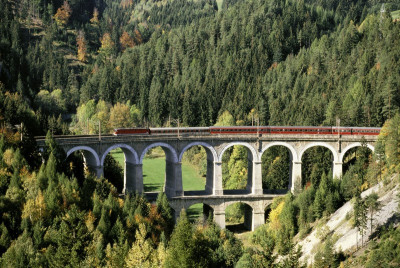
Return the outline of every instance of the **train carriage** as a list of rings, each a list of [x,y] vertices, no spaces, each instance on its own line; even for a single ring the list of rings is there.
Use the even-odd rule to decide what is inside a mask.
[[[259,131],[261,128],[262,127],[250,126],[220,126],[222,127],[216,126],[212,127],[209,127],[210,134],[256,134],[258,129]]]
[[[118,129],[114,129],[113,135],[149,135],[150,133],[149,129],[147,128],[116,128]]]
[[[354,127],[342,127],[320,126],[318,127],[308,126],[236,126],[214,126],[210,127],[186,127],[178,128],[174,127],[164,128],[119,128],[114,130],[114,135],[177,135],[181,136],[202,135],[241,135],[239,134],[248,135],[253,135],[260,134],[264,135],[271,134],[282,134],[286,135],[291,134],[298,134],[327,135],[331,134],[336,135],[379,135],[381,128]]]
[[[353,126],[351,135],[379,135],[380,131],[380,128],[374,128],[358,127],[354,127]]]
[[[173,127],[174,128],[168,127],[170,128],[150,128],[150,133],[154,135],[178,135],[178,133],[183,136],[190,135],[206,135],[210,133],[208,127],[183,127],[179,128]]]
[[[269,133],[274,134],[332,134],[332,127],[306,127],[296,126],[292,127],[288,126],[271,126],[270,129]]]

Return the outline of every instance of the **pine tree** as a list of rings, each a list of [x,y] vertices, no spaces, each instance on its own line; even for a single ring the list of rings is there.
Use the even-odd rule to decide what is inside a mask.
[[[6,144],[5,139],[3,134],[0,135],[1,136],[0,141],[0,167],[3,167],[4,164],[3,159],[3,154],[6,148]]]
[[[319,250],[316,254],[314,260],[313,267],[338,267],[338,260],[336,255],[334,251],[334,244],[331,237],[328,237],[325,243],[324,242],[324,247]]]
[[[365,204],[369,211],[370,215],[369,214],[370,226],[370,235],[372,235],[373,223],[374,214],[380,209],[382,205],[381,204],[379,200],[378,202],[379,197],[377,193],[373,192],[365,198]]]
[[[51,182],[56,182],[57,180],[57,169],[56,164],[57,166],[55,155],[54,157],[53,153],[50,153],[50,155],[46,165],[45,172],[46,176],[50,183]]]
[[[193,236],[193,228],[188,219],[185,211],[182,210],[180,217],[176,226],[172,234],[167,252],[167,256],[165,262],[165,267],[194,267],[195,265],[194,261],[196,252],[194,250],[195,248]]]
[[[318,189],[316,193],[314,201],[313,206],[314,217],[318,219],[321,218],[324,210],[324,202],[325,198],[322,194],[322,192]]]
[[[4,253],[9,247],[11,244],[11,238],[7,228],[4,224],[4,221],[0,226],[0,234],[1,232],[0,239],[0,254]]]
[[[169,204],[166,194],[162,192],[158,194],[156,202],[157,208],[157,212],[161,214],[166,223],[166,227],[165,230],[168,237],[171,233],[173,229],[174,223],[174,221],[172,213],[172,209]]]
[[[365,205],[365,203],[362,199],[360,194],[357,194],[354,199],[354,206],[353,204],[354,214],[353,218],[354,220],[354,224],[353,226],[357,228],[357,233],[360,233],[362,236],[362,246],[363,244],[363,238],[366,227],[367,219],[367,209]],[[358,247],[358,235],[357,237],[357,249]]]
[[[46,175],[46,166],[44,162],[40,167],[37,177],[37,183],[39,187],[42,191],[45,190],[48,186],[48,179]]]
[[[24,230],[24,233],[18,237],[12,245],[7,250],[2,256],[2,264],[11,267],[24,267],[35,266],[34,264],[35,256],[37,253],[34,246],[31,238],[28,232]]]
[[[97,230],[101,232],[106,241],[107,241],[108,235],[110,231],[111,225],[110,219],[109,216],[109,211],[103,207],[101,211],[101,217],[97,227]]]

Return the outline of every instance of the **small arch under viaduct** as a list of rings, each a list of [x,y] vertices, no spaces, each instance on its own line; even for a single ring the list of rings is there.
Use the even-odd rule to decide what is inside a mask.
[[[121,148],[125,156],[124,179],[124,193],[133,192],[143,193],[143,176],[142,165],[146,152],[152,148],[159,146],[164,150],[166,157],[166,164],[164,190],[178,215],[181,207],[187,209],[191,202],[208,204],[213,209],[215,220],[221,227],[225,227],[225,216],[224,212],[227,205],[233,202],[246,202],[253,210],[252,229],[263,223],[264,215],[265,202],[272,196],[282,195],[282,192],[271,191],[262,188],[262,175],[261,158],[264,152],[274,146],[283,146],[289,149],[290,157],[290,178],[287,190],[294,191],[301,183],[301,160],[305,151],[311,147],[318,146],[327,147],[333,154],[332,168],[334,177],[341,178],[343,170],[343,158],[348,150],[360,146],[363,139],[373,152],[377,136],[367,136],[363,138],[356,135],[307,135],[303,134],[283,135],[276,134],[250,135],[230,135],[180,136],[116,136],[108,135],[101,137],[97,136],[55,137],[59,145],[65,150],[67,157],[76,151],[81,151],[84,156],[85,165],[99,178],[103,175],[105,157],[112,149]],[[248,180],[246,190],[224,191],[222,184],[222,156],[227,149],[236,145],[244,145],[248,152]],[[198,191],[184,192],[182,184],[182,170],[181,163],[183,155],[189,148],[200,145],[207,151],[207,162],[206,186],[204,191]],[[42,137],[36,140],[39,148],[45,147],[45,141]]]

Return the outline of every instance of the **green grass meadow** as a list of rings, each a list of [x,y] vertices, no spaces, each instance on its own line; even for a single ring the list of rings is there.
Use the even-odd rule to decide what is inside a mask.
[[[163,190],[165,175],[165,157],[159,157],[159,154],[155,153],[158,157],[147,156],[143,161],[143,174],[144,192],[159,192]],[[205,178],[201,177],[193,166],[188,163],[183,162],[182,165],[183,187],[184,191],[197,190],[205,190]],[[195,221],[203,212],[203,204],[196,204],[192,206],[187,210],[188,217],[191,221]],[[124,152],[120,149],[116,149],[111,152],[112,156],[119,162],[122,167],[124,167]]]
[[[391,12],[391,15],[393,19],[400,19],[400,10],[396,10],[396,11]]]

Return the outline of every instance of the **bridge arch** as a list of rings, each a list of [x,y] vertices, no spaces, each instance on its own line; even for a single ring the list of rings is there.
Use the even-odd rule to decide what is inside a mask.
[[[239,227],[239,229],[242,229],[238,226],[241,226],[248,230],[253,231],[255,227],[254,223],[256,222],[255,217],[256,207],[251,204],[253,203],[240,200],[236,201],[229,201],[224,204],[225,217],[225,221],[228,222],[233,220],[233,224],[237,226],[230,230],[233,231]],[[264,219],[264,214],[262,214],[262,222]],[[242,216],[244,221],[242,223],[241,221]],[[230,229],[229,225],[227,228]]]
[[[258,154],[257,153],[254,147],[252,147],[249,143],[241,142],[233,142],[231,143],[230,143],[223,148],[218,157],[218,162],[222,162],[222,157],[225,151],[229,148],[236,145],[240,145],[245,147],[251,152],[251,156],[253,161],[258,162],[259,160]]]
[[[204,204],[208,206],[213,209],[215,209],[216,205],[212,204],[212,202],[208,202],[207,200],[187,200],[187,202],[186,200],[183,208],[186,210],[192,206],[196,204],[200,204],[198,203]]]
[[[90,165],[97,166],[101,166],[101,163],[98,155],[96,151],[92,148],[88,146],[76,146],[67,151],[68,152],[66,154],[67,158],[73,153],[76,151],[82,150],[83,152],[85,162]]]
[[[261,157],[264,153],[266,151],[270,148],[274,146],[281,146],[285,147],[289,150],[292,162],[293,161],[298,161],[298,156],[296,151],[293,147],[293,146],[288,143],[284,142],[273,142],[266,145],[262,150],[261,155],[260,153]]]
[[[151,144],[145,148],[141,154],[139,161],[139,164],[143,164],[143,160],[148,150],[149,150],[152,148],[160,146],[161,147],[164,149],[168,149],[166,150],[164,150],[166,155],[166,158],[171,161],[171,160],[175,163],[179,162],[176,150],[170,145],[166,143],[160,142],[155,143]]]
[[[202,146],[206,149],[207,155],[208,157],[210,153],[213,161],[217,161],[218,157],[217,156],[216,150],[212,146],[207,143],[203,142],[192,142],[184,147],[181,152],[178,159],[180,163],[182,161],[183,155],[188,149],[194,146]]]
[[[131,163],[135,164],[139,162],[138,160],[139,160],[137,152],[130,146],[126,144],[116,144],[106,149],[101,158],[101,164],[103,167],[105,159],[108,153],[113,150],[119,148],[121,148],[125,156],[125,161]]]
[[[253,202],[240,200],[236,200],[234,201],[229,201],[224,203],[224,210],[231,205],[238,203],[242,203],[247,205],[253,209],[251,210],[255,210],[255,208],[252,203]]]
[[[221,151],[218,158],[218,162],[222,165],[223,157],[224,153],[226,152],[228,148],[235,146],[242,146],[246,148],[247,156],[247,175],[246,184],[244,184],[244,180],[241,180],[240,182],[233,185],[229,185],[229,183],[223,183],[225,178],[222,178],[222,171],[221,174],[222,189],[225,190],[230,191],[245,190],[247,194],[257,194],[262,193],[262,180],[259,175],[261,172],[261,168],[260,159],[258,154],[256,150],[251,144],[244,142],[239,142],[235,141],[237,142],[232,142],[226,145]],[[232,170],[229,170],[229,176],[231,176]],[[229,189],[224,189],[225,186]],[[232,193],[232,194],[236,194],[238,192]],[[231,189],[235,187],[237,189]]]
[[[339,161],[339,156],[337,151],[334,147],[327,143],[321,142],[313,142],[308,144],[301,150],[301,151],[299,155],[299,161],[303,160],[302,159],[303,154],[310,148],[317,146],[319,146],[324,147],[328,149],[332,152],[333,156],[333,162],[335,163]]]
[[[182,177],[182,173],[181,164],[178,160],[178,156],[176,150],[170,144],[162,142],[157,142],[149,145],[143,150],[139,159],[139,166],[143,165],[143,161],[147,152],[152,148],[157,147],[161,147],[165,154],[165,174],[163,190],[168,197],[183,196]]]
[[[346,153],[351,149],[356,147],[360,147],[362,146],[361,142],[355,142],[357,143],[353,143],[349,145],[343,149],[340,155],[340,159],[339,159],[341,163],[343,163],[343,159]],[[368,144],[366,144],[369,149],[373,152],[374,152],[374,146],[371,146],[373,145],[366,143]]]
[[[181,162],[185,152],[192,147],[196,146],[200,146],[204,148],[206,153],[206,173],[205,175],[206,179],[204,188],[202,187],[192,190],[199,190],[204,191],[209,194],[212,194],[213,192],[215,182],[214,181],[214,164],[217,160],[217,154],[215,148],[213,147],[209,144],[204,142],[199,141],[197,142],[193,142],[185,146],[180,153],[179,158],[179,162]],[[186,178],[185,180],[183,175],[182,181],[183,187],[187,183],[187,179]],[[191,193],[187,193],[188,195]]]

